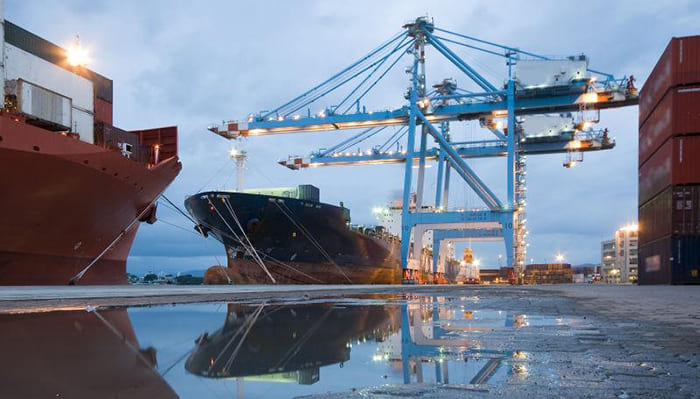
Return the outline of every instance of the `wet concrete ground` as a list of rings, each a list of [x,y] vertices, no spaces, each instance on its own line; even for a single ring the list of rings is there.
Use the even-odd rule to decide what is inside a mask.
[[[526,355],[522,360],[515,360],[515,372],[501,383],[480,385],[450,384],[407,385],[360,388],[355,391],[310,397],[461,397],[468,396],[525,397],[673,397],[700,397],[700,287],[659,287],[566,285],[562,286],[514,287],[492,287],[477,290],[479,300],[473,303],[471,309],[502,309],[517,313],[569,321],[561,324],[536,326],[525,329],[492,331],[479,337],[482,347],[516,350]]]
[[[682,286],[578,285],[555,285],[547,286],[360,286],[108,287],[0,288],[0,313],[45,312],[60,309],[81,309],[97,306],[96,314],[124,304],[141,306],[129,311],[138,341],[155,347],[159,365],[156,373],[181,397],[202,397],[216,391],[230,397],[235,391],[230,382],[185,373],[182,354],[198,350],[192,342],[206,330],[213,338],[221,320],[233,323],[230,312],[234,309],[247,318],[262,306],[274,315],[285,315],[313,302],[321,309],[319,314],[328,317],[325,309],[330,305],[342,320],[364,320],[350,325],[361,325],[378,335],[378,328],[367,321],[380,310],[386,312],[385,339],[350,346],[345,367],[331,364],[320,366],[320,379],[310,385],[283,385],[245,380],[246,397],[268,397],[254,392],[282,392],[281,397],[333,398],[350,397],[592,397],[700,397],[700,287]],[[287,318],[284,324],[255,325],[261,330],[279,334],[283,326],[296,329],[316,322],[312,315],[308,322]],[[334,334],[311,337],[295,357],[332,342]],[[214,327],[206,328],[192,316],[204,314],[200,309],[212,306],[218,309],[211,319]],[[142,307],[150,304],[212,302],[199,305]],[[6,321],[11,327],[15,316],[6,315]],[[276,351],[271,353],[273,363],[278,361]],[[344,308],[360,306],[352,313]],[[241,348],[250,344],[251,335]]]

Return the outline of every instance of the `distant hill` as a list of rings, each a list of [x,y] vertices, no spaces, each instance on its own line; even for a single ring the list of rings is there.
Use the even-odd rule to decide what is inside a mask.
[[[126,273],[129,274],[133,274],[142,277],[150,273],[154,273],[157,275],[161,273],[172,274],[173,276],[182,275],[190,275],[194,277],[203,277],[206,271],[207,270],[201,269],[203,270],[190,270],[182,271],[160,270],[152,270],[148,272],[145,272],[141,274],[135,273]]]
[[[202,270],[190,270],[179,272],[181,276],[182,275],[191,275],[195,277],[203,277],[206,271],[205,269],[200,269]]]
[[[593,273],[593,270],[598,266],[597,264],[589,263],[583,263],[585,264],[573,265],[572,266],[572,270],[576,273],[585,273],[583,274]]]

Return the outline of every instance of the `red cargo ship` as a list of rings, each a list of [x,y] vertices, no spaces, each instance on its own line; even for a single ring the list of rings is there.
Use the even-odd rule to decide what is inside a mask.
[[[4,103],[0,113],[0,189],[0,208],[5,211],[0,228],[0,285],[67,284],[72,281],[87,284],[126,284],[126,260],[140,221],[155,222],[155,201],[182,169],[177,154],[177,128],[173,127],[127,132],[112,126],[112,81],[80,65],[69,64],[69,52],[5,20],[2,47],[5,63],[0,67],[5,79]]]

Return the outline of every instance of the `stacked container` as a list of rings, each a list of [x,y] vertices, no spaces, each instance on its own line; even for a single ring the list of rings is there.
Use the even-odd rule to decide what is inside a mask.
[[[700,284],[700,39],[700,35],[672,39],[650,75],[641,92],[639,107],[639,280],[639,284]]]

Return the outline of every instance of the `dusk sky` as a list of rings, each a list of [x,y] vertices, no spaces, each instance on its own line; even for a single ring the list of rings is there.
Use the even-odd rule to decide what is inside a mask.
[[[178,125],[182,172],[165,194],[180,206],[186,197],[206,189],[234,188],[235,165],[227,156],[232,143],[205,130],[208,125],[230,119],[246,119],[247,114],[276,107],[337,72],[401,30],[403,24],[420,16],[433,16],[436,26],[545,55],[562,56],[585,53],[590,59],[590,67],[620,76],[634,75],[640,89],[671,37],[699,34],[700,4],[696,1],[642,2],[637,1],[539,2],[495,1],[349,1],[305,1],[203,2],[179,1],[5,0],[5,18],[57,44],[66,46],[78,35],[91,54],[90,68],[114,80],[114,125],[126,129]],[[599,263],[601,240],[611,237],[616,229],[637,219],[637,137],[638,111],[636,106],[602,112],[599,127],[608,127],[617,144],[613,150],[585,154],[584,162],[571,170],[562,167],[564,155],[528,156],[528,223],[530,232],[528,261],[551,261],[560,252],[570,264]],[[352,131],[253,137],[241,143],[250,155],[243,186],[266,187],[314,184],[321,189],[321,201],[336,204],[342,201],[351,211],[354,223],[374,224],[371,208],[385,204],[401,192],[404,165],[344,166],[291,171],[276,163],[291,154],[303,155],[351,136]],[[203,269],[225,259],[223,246],[212,238],[205,240],[192,233],[192,226],[184,218],[161,205],[158,218],[170,224],[141,225],[127,268],[132,272]],[[368,96],[368,109],[398,108],[404,105],[403,93],[409,82],[402,69],[409,64],[408,57]],[[459,49],[458,53],[499,87],[508,74],[504,60]],[[471,166],[501,198],[505,198],[505,159],[470,161]],[[429,48],[427,82],[430,86],[448,76],[467,87],[467,78],[449,66],[437,52]],[[484,205],[453,172],[451,207],[479,207]],[[503,243],[473,243],[474,252],[486,267],[499,265],[498,254],[505,254]],[[473,123],[452,123],[453,140],[469,140],[484,135]],[[430,204],[434,198],[436,168],[427,169],[426,198]],[[325,104],[319,103],[313,111],[320,111]]]

